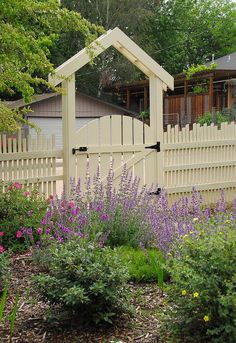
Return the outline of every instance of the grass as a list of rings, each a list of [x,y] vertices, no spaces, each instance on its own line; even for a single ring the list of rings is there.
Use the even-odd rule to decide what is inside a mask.
[[[124,246],[118,247],[118,249],[122,262],[127,266],[129,273],[131,281],[140,282],[157,282],[160,287],[162,287],[165,278],[165,274],[162,267],[163,258],[161,254],[158,250],[153,248],[149,248],[145,251],[140,248],[135,248]]]

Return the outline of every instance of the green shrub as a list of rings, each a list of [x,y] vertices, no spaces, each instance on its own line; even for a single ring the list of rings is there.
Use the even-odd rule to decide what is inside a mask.
[[[0,185],[0,245],[2,251],[9,248],[13,251],[23,251],[28,247],[30,243],[38,239],[41,232],[37,230],[46,211],[48,204],[46,200],[38,195],[37,189],[35,189],[29,193],[20,183],[16,182],[8,185],[4,193],[2,185]]]
[[[48,259],[48,271],[39,275],[34,278],[37,289],[41,295],[52,303],[58,303],[63,305],[64,309],[69,309],[73,313],[83,319],[96,322],[103,321],[111,322],[113,317],[117,314],[128,309],[128,291],[126,285],[128,278],[128,274],[126,269],[121,262],[117,252],[108,247],[101,248],[97,243],[86,240],[78,237],[67,241],[63,244],[57,243],[53,244],[51,248],[42,252],[42,255],[46,255]],[[45,262],[44,258],[41,259]]]
[[[157,249],[146,249],[145,251],[140,248],[135,248],[124,246],[117,249],[122,262],[128,269],[130,280],[140,282],[158,282],[158,261],[163,261],[161,254]]]
[[[10,263],[8,254],[5,252],[1,253],[0,254],[0,295],[3,290],[4,286],[4,283],[7,282],[9,274],[9,267]]]
[[[207,112],[203,115],[199,117],[198,116],[197,123],[199,123],[201,125],[207,124],[208,125],[214,123],[218,125],[224,122],[227,122],[227,117],[225,117],[222,113],[217,111],[215,115],[215,118],[213,118],[213,116],[211,112]]]
[[[168,292],[170,307],[165,322],[166,332],[170,333],[173,338],[170,342],[209,342],[220,343],[224,342],[231,343],[236,343],[236,234],[236,228],[235,221],[226,220],[224,226],[220,225],[212,218],[203,229],[199,224],[197,237],[193,237],[185,235],[181,244],[178,246],[176,254],[167,261],[167,269],[171,276],[171,284],[169,285]]]

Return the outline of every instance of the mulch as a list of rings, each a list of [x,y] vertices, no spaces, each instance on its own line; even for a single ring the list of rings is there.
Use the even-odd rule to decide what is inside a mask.
[[[32,275],[39,273],[37,266],[32,261],[32,255],[30,253],[12,257],[12,263],[13,267],[12,274],[11,285],[5,311],[3,324],[0,328],[0,343],[9,342],[9,321],[6,320],[7,315],[12,311],[16,294],[20,293],[17,315],[12,343],[99,343],[109,343],[112,341],[121,343],[128,343],[132,342],[137,343],[160,343],[159,334],[160,325],[158,320],[157,311],[164,306],[165,298],[156,284],[138,284],[130,283],[130,287],[132,294],[132,303],[135,309],[134,315],[130,317],[119,318],[112,326],[102,327],[86,327],[74,322],[70,317],[63,321],[58,317],[59,309],[55,308],[52,313],[48,304],[39,299],[32,286]]]

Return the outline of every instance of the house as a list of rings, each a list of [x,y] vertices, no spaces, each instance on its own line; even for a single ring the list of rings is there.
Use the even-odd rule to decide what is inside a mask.
[[[174,76],[174,91],[169,91],[165,93],[163,106],[164,120],[164,124],[178,124],[183,125],[196,122],[197,118],[207,112],[215,113],[217,111],[221,111],[228,114],[231,119],[235,119],[236,115],[236,51],[215,60],[216,68],[202,71],[194,74],[190,80],[187,80],[186,75],[182,73]],[[118,104],[125,106],[128,109],[139,113],[149,108],[149,84],[148,80],[142,80],[127,84],[116,84],[110,92],[117,95]],[[211,61],[205,65],[210,67]]]
[[[31,112],[27,113],[27,119],[38,126],[46,136],[53,134],[55,133],[56,147],[61,148],[62,146],[62,110],[61,95],[57,93],[48,93],[46,94],[35,95],[30,103],[26,104],[21,100],[13,101],[6,103],[12,108],[21,108],[30,105]],[[98,98],[77,92],[76,95],[76,125],[78,129],[85,125],[92,120],[107,115],[122,115],[137,116],[136,112],[127,109],[99,99]],[[34,137],[36,134],[35,130],[27,127],[25,131],[29,131]]]

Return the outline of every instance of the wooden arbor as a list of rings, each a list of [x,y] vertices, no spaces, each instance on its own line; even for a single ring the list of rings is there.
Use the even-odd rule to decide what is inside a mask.
[[[66,92],[62,96],[62,118],[63,140],[63,154],[64,182],[66,186],[67,192],[69,192],[70,184],[70,178],[75,176],[75,155],[72,154],[72,150],[76,145],[75,103],[75,72],[88,63],[92,59],[91,55],[95,57],[111,46],[114,47],[149,78],[150,100],[150,126],[153,138],[153,142],[159,141],[162,146],[163,140],[163,89],[166,90],[168,88],[173,89],[174,85],[173,77],[169,74],[125,34],[118,28],[109,31],[97,39],[87,48],[83,49],[60,66],[56,68],[53,74],[49,75],[49,82],[56,86],[61,83]],[[163,185],[162,178],[159,174],[159,184]],[[162,167],[159,162],[159,169]],[[93,52],[90,55],[89,51]]]

